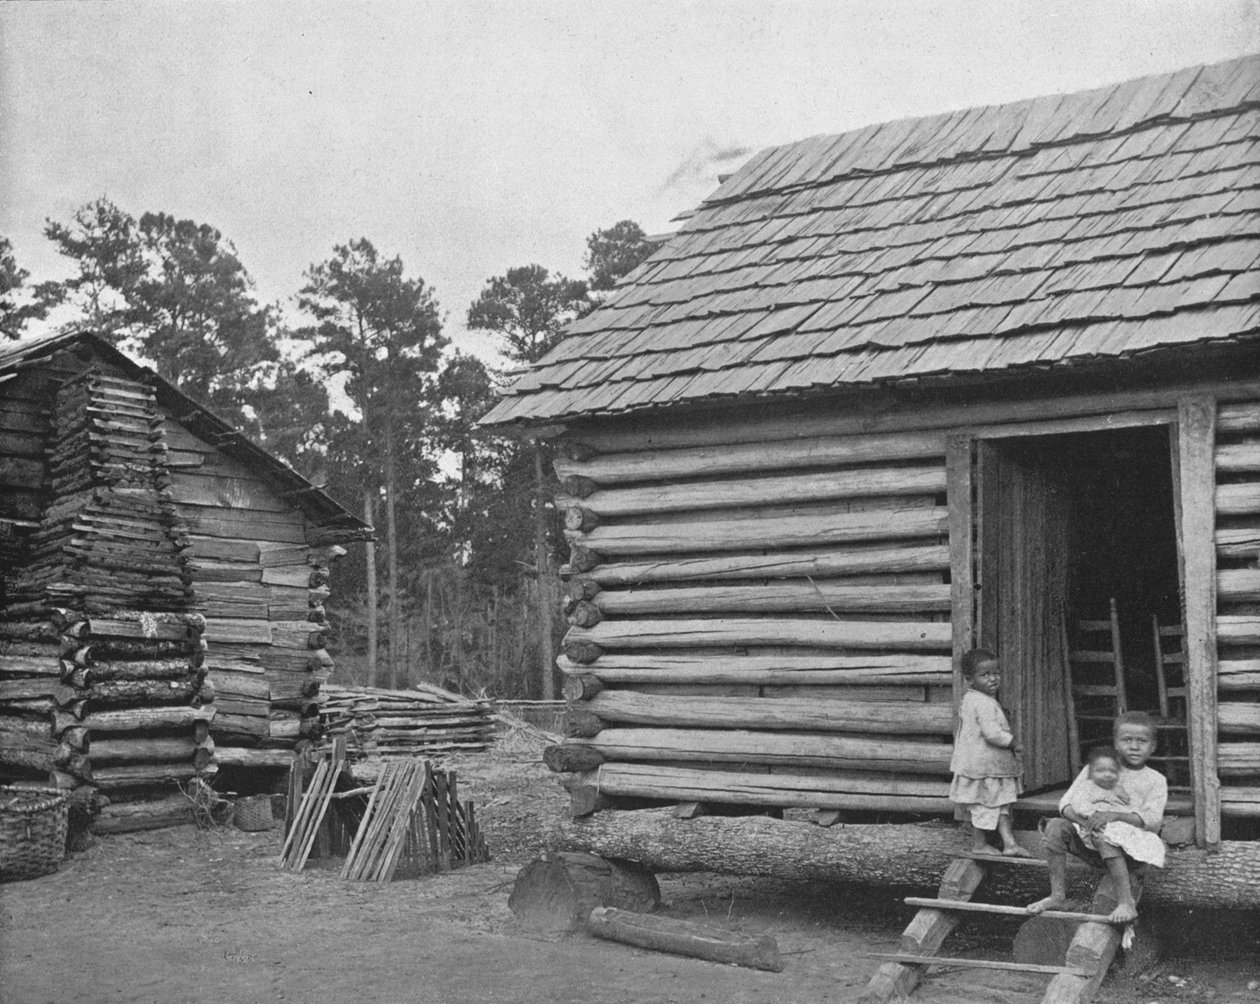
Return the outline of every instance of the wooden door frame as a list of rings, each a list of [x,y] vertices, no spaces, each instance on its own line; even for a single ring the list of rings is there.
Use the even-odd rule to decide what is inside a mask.
[[[1211,849],[1220,844],[1220,788],[1217,766],[1215,479],[1215,425],[1217,401],[1209,394],[1181,396],[1176,409],[1165,408],[1029,423],[975,426],[958,430],[948,438],[946,461],[950,561],[953,680],[955,707],[966,687],[961,672],[961,656],[976,644],[978,621],[976,583],[977,539],[983,514],[976,493],[975,463],[980,442],[1024,437],[1111,431],[1142,426],[1164,426],[1168,429],[1173,470],[1173,497],[1186,656],[1185,664],[1191,783],[1197,845]]]

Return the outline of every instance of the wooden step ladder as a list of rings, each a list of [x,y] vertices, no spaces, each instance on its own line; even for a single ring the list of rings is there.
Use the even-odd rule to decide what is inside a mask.
[[[936,899],[908,897],[905,904],[920,908],[903,933],[897,953],[866,953],[883,962],[868,984],[862,1000],[871,1004],[902,1000],[911,994],[929,966],[1008,970],[1052,976],[1041,1004],[1083,1004],[1091,1000],[1101,983],[1121,942],[1122,927],[1107,920],[1116,903],[1109,875],[1103,877],[1095,893],[1090,912],[1044,911],[1043,917],[1079,923],[1062,967],[995,960],[976,960],[936,955],[949,933],[957,926],[964,912],[1002,914],[1031,919],[1025,908],[972,902],[970,898],[993,865],[1046,868],[1045,860],[964,853],[955,856],[944,873]],[[1131,875],[1135,898],[1141,895],[1140,881]]]

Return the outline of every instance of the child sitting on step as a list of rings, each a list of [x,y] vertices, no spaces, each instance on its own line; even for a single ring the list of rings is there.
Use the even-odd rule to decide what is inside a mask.
[[[1069,806],[1083,822],[1072,822],[1085,847],[1096,850],[1095,833],[1088,828],[1088,821],[1098,812],[1128,811],[1132,803],[1120,782],[1121,763],[1119,753],[1112,747],[1103,746],[1092,749],[1088,757],[1088,781],[1069,789]],[[1097,834],[1102,839],[1121,848],[1131,859],[1163,868],[1167,849],[1157,834],[1120,820],[1103,823]]]
[[[1108,918],[1114,923],[1129,923],[1138,916],[1130,879],[1130,869],[1137,861],[1163,866],[1163,844],[1158,835],[1167,799],[1167,783],[1165,777],[1145,764],[1155,749],[1156,727],[1146,712],[1128,711],[1118,716],[1113,731],[1118,762],[1094,755],[1059,802],[1060,817],[1046,820],[1043,825],[1043,841],[1050,869],[1050,896],[1028,906],[1029,913],[1037,914],[1066,904],[1066,855],[1070,853],[1094,865],[1101,863],[1112,878],[1118,904]],[[1108,784],[1123,791],[1128,804],[1098,804],[1094,797],[1096,787],[1106,791]],[[1114,782],[1110,782],[1108,763],[1119,767]],[[1129,824],[1128,830],[1115,824]]]
[[[1001,839],[1003,856],[1029,857],[1029,853],[1016,843],[1012,828],[1010,807],[1019,795],[1019,766],[1017,755],[1021,749],[996,698],[1001,680],[1001,668],[997,657],[986,649],[974,649],[963,656],[961,669],[969,686],[960,703],[951,766],[954,775],[948,796],[955,804],[955,817],[970,824],[972,853],[994,853],[986,837],[996,829]]]

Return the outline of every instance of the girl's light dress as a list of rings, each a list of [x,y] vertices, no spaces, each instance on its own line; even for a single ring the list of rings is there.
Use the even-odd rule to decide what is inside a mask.
[[[1004,713],[995,699],[976,690],[967,690],[959,706],[959,720],[951,763],[953,774],[949,797],[955,804],[955,818],[970,822],[979,829],[990,830],[997,828],[999,818],[1017,798],[1020,792],[1018,763],[1010,747],[1015,740]]]

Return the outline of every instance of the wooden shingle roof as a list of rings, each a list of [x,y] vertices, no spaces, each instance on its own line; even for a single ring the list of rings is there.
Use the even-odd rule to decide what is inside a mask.
[[[603,307],[568,327],[565,340],[511,386],[482,424],[543,423],[685,403],[1071,365],[1202,343],[1255,338],[1260,332],[1260,55],[1092,90],[888,123],[763,150],[729,178],[659,250],[622,283]]]

